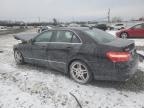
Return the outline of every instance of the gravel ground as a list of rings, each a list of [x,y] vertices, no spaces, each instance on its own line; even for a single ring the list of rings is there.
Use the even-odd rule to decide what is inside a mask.
[[[78,99],[82,106],[82,108],[144,108],[144,71],[143,73],[144,67],[144,63],[139,63],[139,68],[136,75],[130,80],[126,82],[99,81],[93,81],[92,83],[85,85],[81,85],[75,82],[69,78],[65,75],[56,71],[48,69],[44,67],[39,67],[34,65],[28,64],[22,65],[20,66],[16,65],[13,56],[12,46],[19,42],[13,38],[11,34],[7,35],[0,36],[0,93],[0,108],[79,108],[77,103],[73,96],[70,95],[70,93],[74,94]],[[26,32],[31,32],[30,30]]]

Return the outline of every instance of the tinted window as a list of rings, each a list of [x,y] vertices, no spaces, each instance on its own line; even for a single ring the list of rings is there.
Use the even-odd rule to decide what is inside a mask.
[[[123,26],[125,24],[117,24],[114,26]]]
[[[51,38],[53,32],[51,31],[47,31],[49,32],[45,32],[41,34],[37,37],[36,37],[34,41],[37,42],[49,42]]]
[[[142,24],[140,24],[135,26],[132,28],[141,29],[142,28]]]
[[[142,24],[142,28],[144,29],[144,24]]]
[[[87,34],[95,40],[96,42],[101,43],[105,43],[110,42],[116,39],[114,36],[107,33],[103,31],[96,29],[94,30],[86,30],[85,33]]]
[[[63,30],[61,31],[57,31],[57,33],[55,37],[52,41],[55,42],[67,42],[72,43],[70,42],[76,43],[80,42],[78,38],[77,40],[77,37],[74,35],[75,34],[69,31],[65,31]]]
[[[75,35],[73,33],[72,39],[72,43],[80,43],[80,39]]]

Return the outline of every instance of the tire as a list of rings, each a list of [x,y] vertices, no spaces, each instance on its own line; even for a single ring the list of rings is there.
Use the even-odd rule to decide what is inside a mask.
[[[120,37],[124,39],[128,38],[128,33],[124,32],[122,32],[120,36]]]
[[[16,63],[20,65],[20,64],[24,64],[24,59],[20,51],[16,50],[14,50],[14,56]]]
[[[85,84],[90,82],[92,79],[92,74],[89,70],[87,65],[84,63],[80,61],[75,61],[71,63],[69,67],[69,69],[70,77],[77,82],[81,84]]]

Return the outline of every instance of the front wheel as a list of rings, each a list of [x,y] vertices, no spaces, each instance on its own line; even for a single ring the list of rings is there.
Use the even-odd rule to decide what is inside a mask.
[[[92,74],[89,70],[86,64],[80,61],[75,61],[71,63],[70,67],[69,71],[70,69],[70,75],[72,79],[73,79],[77,82],[83,84],[85,84],[91,81],[92,79]]]
[[[126,32],[122,32],[124,33],[121,33],[120,37],[124,39],[128,38],[128,34]]]
[[[15,50],[14,53],[14,57],[17,64],[24,64],[24,59],[21,53],[22,52],[20,52],[17,50]]]

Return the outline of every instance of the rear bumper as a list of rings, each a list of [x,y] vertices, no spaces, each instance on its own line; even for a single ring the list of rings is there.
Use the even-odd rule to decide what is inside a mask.
[[[113,63],[109,61],[102,62],[98,64],[98,62],[92,62],[88,63],[90,64],[90,68],[93,73],[95,81],[96,80],[104,80],[119,81],[126,81],[132,77],[137,71],[138,65],[138,55],[137,55],[133,58],[134,59],[127,62]]]
[[[117,64],[117,67],[119,75],[117,77],[118,81],[126,81],[132,77],[133,77],[136,72],[137,72],[138,67],[138,63],[139,59],[137,54],[137,58],[136,56],[135,59],[125,63]]]

